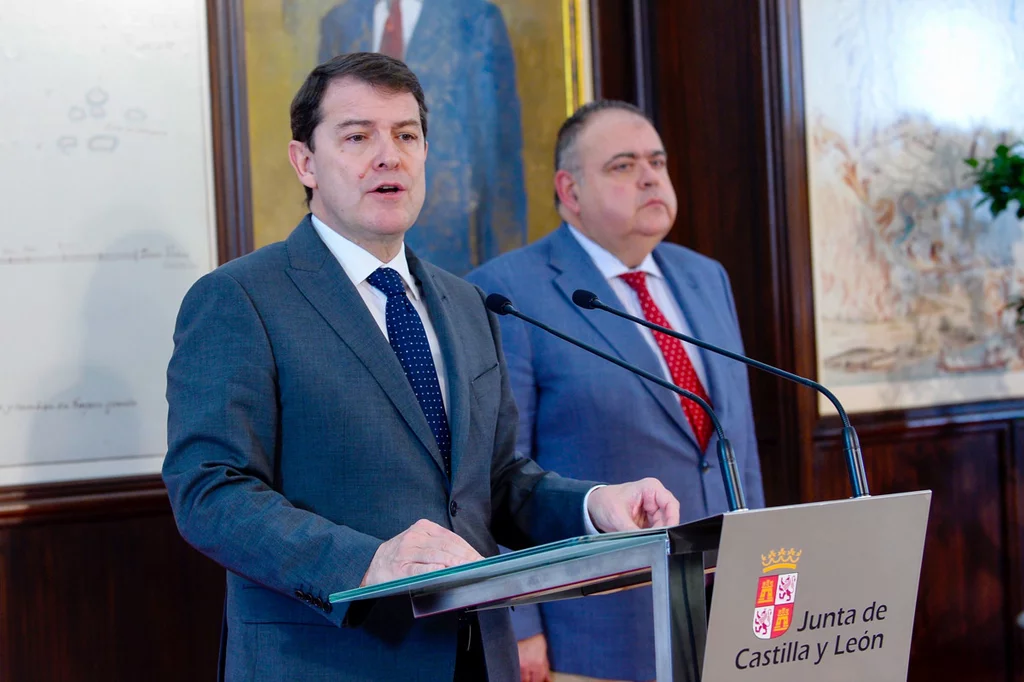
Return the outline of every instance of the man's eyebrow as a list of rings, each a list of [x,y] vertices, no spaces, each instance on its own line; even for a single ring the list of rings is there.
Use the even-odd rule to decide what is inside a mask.
[[[620,159],[636,160],[639,156],[634,152],[619,152],[607,160],[605,165],[612,163]]]
[[[620,152],[611,157],[606,163],[605,165],[610,164],[620,159],[637,160],[641,155],[634,152]],[[662,149],[658,149],[651,152],[646,155],[649,158],[659,158],[666,157],[667,155],[666,151]]]
[[[335,126],[335,130],[339,132],[347,128],[354,127],[372,127],[375,122],[368,119],[347,119],[342,121]],[[403,128],[413,126],[419,127],[420,123],[420,119],[408,119],[397,122],[392,126],[395,128]]]
[[[364,127],[371,126],[373,122],[366,119],[347,119],[339,123],[335,126],[335,130],[339,131],[351,127]]]

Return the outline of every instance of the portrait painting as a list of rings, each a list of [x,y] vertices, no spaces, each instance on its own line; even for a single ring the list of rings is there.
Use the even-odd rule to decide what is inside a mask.
[[[559,224],[552,197],[553,147],[559,125],[574,109],[592,97],[588,18],[585,0],[244,0],[245,42],[254,241],[259,246],[283,239],[307,211],[303,191],[288,162],[287,145],[291,138],[288,111],[291,99],[312,67],[339,54],[364,51],[381,52],[403,60],[421,80],[428,109],[427,197],[418,220],[406,236],[406,244],[418,255],[460,276],[496,255],[521,246],[554,229]]]

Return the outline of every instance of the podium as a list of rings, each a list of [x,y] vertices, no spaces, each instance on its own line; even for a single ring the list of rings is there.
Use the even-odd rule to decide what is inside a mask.
[[[668,528],[580,537],[501,555],[452,568],[331,595],[332,604],[408,594],[417,618],[457,610],[481,610],[589,596],[647,585],[652,586],[657,682],[737,680],[780,681],[820,680],[889,682],[906,679],[915,608],[931,491],[915,492],[727,513]],[[711,574],[715,583],[708,617],[705,586]]]

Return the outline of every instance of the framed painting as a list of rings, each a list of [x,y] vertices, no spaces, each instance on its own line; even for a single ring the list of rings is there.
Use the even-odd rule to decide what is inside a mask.
[[[288,162],[289,102],[307,74],[317,64],[339,53],[378,50],[404,59],[423,84],[428,107],[427,197],[422,214],[405,239],[414,252],[460,276],[495,255],[523,245],[555,228],[559,221],[552,202],[553,147],[559,125],[575,108],[592,97],[588,2],[581,0],[243,0],[254,245],[259,246],[285,238],[306,211],[303,192]]]
[[[1024,10],[1012,0],[940,0],[925,13],[923,4],[893,0],[824,0],[801,3],[805,105],[817,347],[819,380],[831,387],[851,413],[913,408],[1024,397],[1024,331],[1007,305],[1024,290],[1024,230],[1011,210],[994,219],[986,207],[978,207],[979,194],[964,158],[989,156],[998,143],[1022,139],[1024,103]],[[822,399],[820,413],[832,413],[833,407]]]

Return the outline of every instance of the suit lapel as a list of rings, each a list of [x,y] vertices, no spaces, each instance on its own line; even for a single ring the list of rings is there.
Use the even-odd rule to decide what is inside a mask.
[[[466,374],[467,368],[454,321],[456,312],[442,285],[433,275],[429,267],[417,258],[407,246],[406,251],[410,270],[420,285],[429,314],[440,344],[444,360],[448,391],[448,403],[447,410],[452,443],[452,480],[454,480],[468,443],[470,405],[469,387],[471,378]]]
[[[616,307],[622,307],[618,297],[588,255],[564,225],[551,238],[551,266],[560,273],[554,277],[554,283],[575,313],[581,316],[611,347],[614,355],[659,377],[663,374],[655,352],[647,342],[635,324],[600,311],[586,311],[573,304],[571,298],[575,289],[585,289],[593,292],[603,301]],[[696,449],[697,444],[680,404],[678,396],[666,389],[638,376],[634,376],[668,416],[692,442]]]
[[[424,2],[411,38],[405,48],[404,61],[414,73],[423,74],[431,71],[427,64],[436,64],[439,46],[451,47],[454,34],[451,20],[452,16],[451,0]]]
[[[701,294],[701,285],[694,274],[669,261],[656,248],[654,255],[695,338],[720,346],[728,346],[725,331],[726,327],[722,317],[723,313],[720,307],[725,301],[718,301],[718,306],[712,304],[708,297]],[[723,421],[728,409],[733,386],[728,382],[728,364],[735,361],[698,348],[709,386],[706,386],[712,406],[719,418]]]
[[[398,412],[430,453],[443,473],[443,462],[434,437],[399,360],[367,308],[365,303],[347,275],[319,237],[308,215],[288,238],[287,245],[291,266],[286,272],[306,299],[326,321],[377,381]]]

